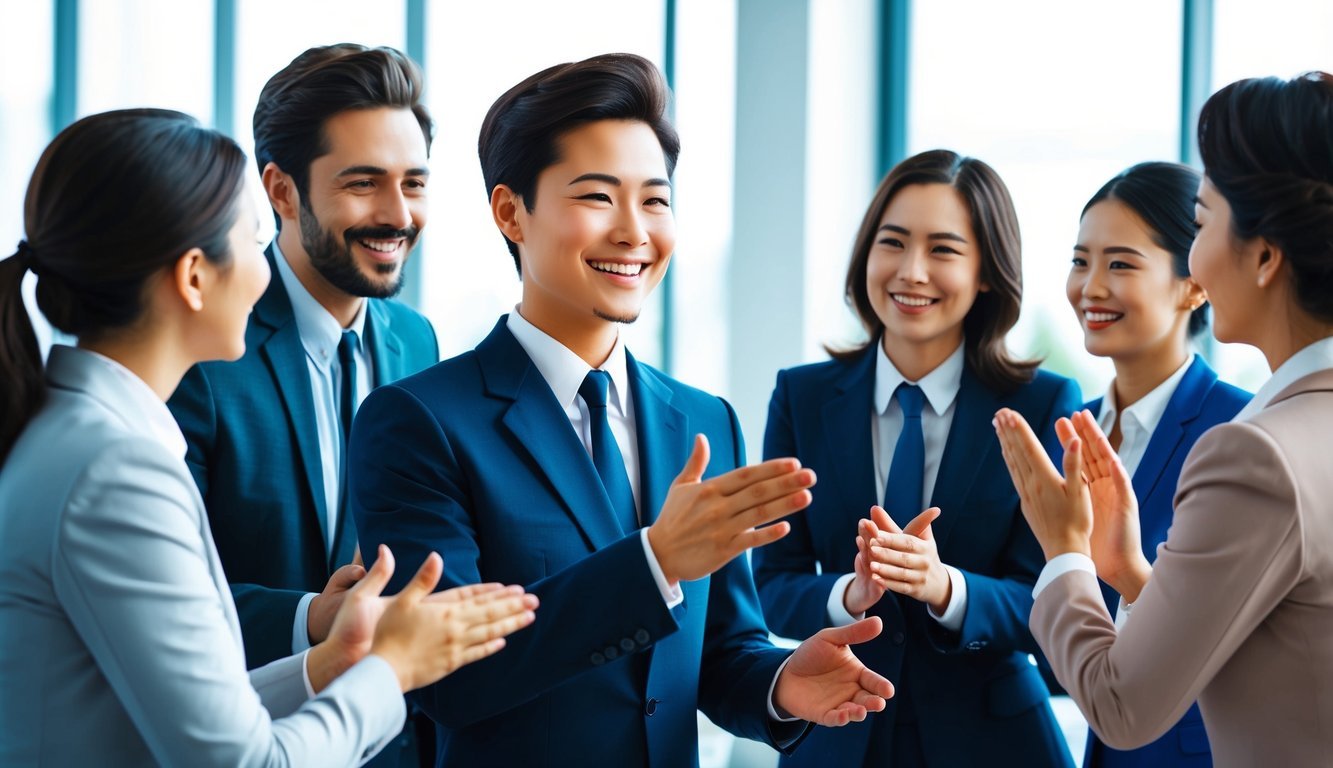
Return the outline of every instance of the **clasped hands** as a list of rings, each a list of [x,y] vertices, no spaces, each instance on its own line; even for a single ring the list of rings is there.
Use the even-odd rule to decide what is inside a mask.
[[[1084,410],[1056,421],[1056,432],[1064,450],[1064,475],[1059,473],[1022,415],[1004,408],[997,413],[993,422],[1002,447],[1004,459],[1021,501],[1021,510],[1048,560],[1062,554],[1076,552],[1089,556],[1095,564],[1098,577],[1113,587],[1127,602],[1133,603],[1151,575],[1151,566],[1142,552],[1137,502],[1129,475],[1090,412]]]
[[[883,508],[877,505],[871,508],[870,519],[863,519],[858,522],[857,553],[854,563],[854,577],[844,593],[843,604],[848,613],[854,616],[864,613],[881,599],[886,591],[902,594],[928,604],[936,616],[943,614],[952,597],[952,581],[939,556],[931,525],[941,512],[937,507],[928,508],[901,529]]]

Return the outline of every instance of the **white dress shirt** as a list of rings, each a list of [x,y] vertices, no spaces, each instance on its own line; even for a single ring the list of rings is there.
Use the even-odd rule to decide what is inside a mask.
[[[343,329],[335,318],[307,291],[293,271],[275,238],[272,244],[279,277],[289,298],[306,358],[313,402],[327,517],[325,549],[330,554],[339,524],[338,516],[343,445],[340,417],[342,371],[338,351]],[[371,389],[374,381],[369,346],[364,341],[367,303],[363,300],[348,330],[356,333],[356,389],[354,402],[358,406]],[[293,654],[310,648],[307,627],[309,605],[317,593],[308,593],[298,604],[293,624],[292,644]]]
[[[877,498],[881,506],[898,439],[904,424],[903,412],[894,394],[901,383],[917,385],[923,393],[926,407],[922,408],[922,428],[924,443],[924,469],[921,498],[929,500],[932,496],[956,406],[965,360],[964,345],[960,345],[944,362],[916,382],[908,381],[890,360],[881,345],[876,345],[877,352],[871,433]],[[951,582],[952,594],[943,614],[937,615],[929,606],[927,612],[946,629],[956,631],[961,628],[967,605],[967,590],[965,578],[957,568],[945,564]],[[827,605],[830,620],[836,626],[846,625],[860,618],[847,613],[843,599],[846,589],[855,577],[855,573],[847,573],[834,582]]]

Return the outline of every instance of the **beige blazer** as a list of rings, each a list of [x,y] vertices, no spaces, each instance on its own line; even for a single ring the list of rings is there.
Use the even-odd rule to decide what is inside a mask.
[[[1031,617],[1031,628],[1058,678],[1078,704],[1098,735],[1113,748],[1139,747],[1162,735],[1198,698],[1217,766],[1285,766],[1326,765],[1333,760],[1333,370],[1324,370],[1295,381],[1250,420],[1215,426],[1196,443],[1180,475],[1173,524],[1155,562],[1152,575],[1118,636],[1092,575],[1078,570],[1059,577],[1038,596]]]

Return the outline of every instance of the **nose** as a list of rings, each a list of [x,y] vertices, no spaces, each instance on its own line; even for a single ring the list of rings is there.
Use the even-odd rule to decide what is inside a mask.
[[[613,241],[617,244],[630,249],[645,245],[648,240],[648,231],[642,219],[642,214],[632,206],[622,206],[619,211],[611,235]]]
[[[1105,269],[1098,267],[1090,267],[1082,287],[1082,293],[1085,298],[1094,299],[1106,298],[1110,295]]]
[[[904,254],[899,264],[898,275],[899,279],[908,284],[924,284],[930,281],[927,266],[927,255],[919,249],[909,248]]]
[[[385,187],[377,199],[376,213],[376,226],[387,226],[399,229],[406,229],[413,224],[412,211],[407,197],[401,188],[391,185]]]

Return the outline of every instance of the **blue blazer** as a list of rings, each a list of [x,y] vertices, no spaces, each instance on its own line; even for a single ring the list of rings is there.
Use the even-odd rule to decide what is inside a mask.
[[[1004,406],[1018,411],[1037,429],[1049,454],[1058,458],[1060,450],[1053,428],[1055,418],[1072,413],[1081,399],[1075,382],[1043,371],[1008,396],[992,392],[965,366],[954,415],[930,504],[942,508],[933,528],[942,561],[961,570],[967,582],[968,604],[961,632],[950,633],[927,615],[924,603],[888,593],[870,612],[884,618],[884,633],[856,651],[867,665],[896,683],[900,691],[885,711],[841,729],[814,731],[803,751],[783,761],[790,766],[863,765],[881,758],[867,752],[892,744],[892,730],[908,697],[919,732],[924,757],[938,765],[1070,765],[1070,756],[1048,704],[1048,692],[1029,656],[1039,651],[1028,629],[1032,587],[1045,559],[1023,516],[991,422],[995,412]],[[859,359],[806,365],[780,372],[770,405],[764,457],[795,456],[819,475],[812,506],[790,519],[794,528],[786,538],[752,553],[764,613],[776,633],[802,639],[829,625],[827,602],[835,580],[853,569],[857,523],[877,500],[871,432],[876,347],[872,344]]]
[[[766,713],[769,687],[788,652],[772,648],[744,556],[706,578],[682,584],[684,603],[669,611],[651,574],[638,532],[622,533],[592,462],[542,375],[501,320],[477,349],[371,393],[355,418],[351,446],[353,507],[365,555],[386,542],[399,562],[391,590],[404,584],[431,550],[444,556],[443,588],[489,581],[522,584],[541,599],[535,624],[510,636],[499,654],[460,669],[417,695],[419,703],[440,726],[441,766],[562,766],[596,760],[607,765],[697,766],[696,708],[733,733],[773,744],[794,742],[806,726],[771,723]],[[695,433],[706,433],[711,446],[710,476],[744,463],[742,436],[735,414],[725,401],[681,384],[627,356],[628,375],[638,434],[643,523],[651,524],[688,455]]]
[[[357,541],[350,515],[340,522],[332,558],[325,551],[327,515],[320,450],[306,356],[288,295],[278,275],[271,248],[267,254],[274,277],[253,311],[246,332],[246,352],[239,361],[202,363],[188,372],[168,403],[188,442],[187,462],[206,504],[211,529],[235,599],[244,635],[247,662],[252,668],[292,654],[292,624],[302,595],[320,591],[336,568],[351,562]],[[374,365],[374,384],[387,383],[427,367],[439,359],[434,331],[424,317],[398,302],[369,299],[367,308],[366,335]]]
[[[1166,540],[1173,516],[1173,500],[1182,465],[1194,444],[1212,426],[1230,421],[1253,397],[1250,393],[1221,381],[1201,357],[1196,355],[1171,397],[1132,479],[1138,503],[1143,551],[1150,562],[1155,561],[1158,546]],[[1211,766],[1212,760],[1202,716],[1196,702],[1180,721],[1156,741],[1138,749],[1123,751],[1108,747],[1090,730],[1083,765],[1111,768],[1170,766]],[[1116,612],[1120,596],[1103,582],[1102,590],[1112,617]],[[1101,410],[1102,398],[1097,398],[1083,406],[1095,415]]]

